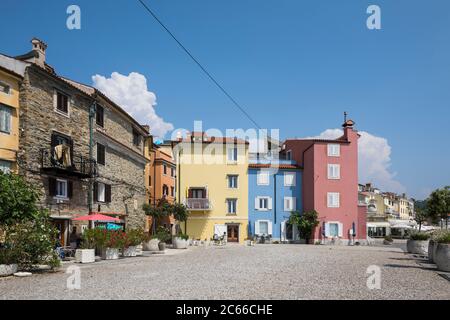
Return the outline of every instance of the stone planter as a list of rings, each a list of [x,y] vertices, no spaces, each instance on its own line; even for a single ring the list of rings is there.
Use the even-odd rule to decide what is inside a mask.
[[[407,243],[407,251],[410,253],[415,254],[428,256],[428,250],[429,240],[421,241],[423,240],[408,240]]]
[[[143,246],[142,244],[137,246],[136,247],[136,256],[142,256],[143,254]]]
[[[159,249],[158,245],[160,241],[158,240],[160,239],[153,239],[147,242],[144,242],[143,247],[144,251],[159,251]]]
[[[17,272],[18,268],[18,265],[16,264],[6,265],[2,264],[1,266],[0,264],[0,277],[10,276]]]
[[[441,243],[437,245],[437,248],[435,253],[434,260],[437,266],[440,271],[450,272],[450,244],[443,244]]]
[[[432,240],[430,240],[428,248],[428,257],[430,262],[434,262],[435,260],[436,252],[438,244],[438,243]]]
[[[75,255],[75,261],[78,263],[83,263],[81,264],[90,263],[94,263],[95,261],[95,249],[77,249]]]
[[[159,242],[158,247],[160,252],[161,251],[165,251],[166,249],[166,243],[164,242]]]
[[[102,254],[101,255],[103,260],[115,260],[119,259],[119,249],[117,248],[106,248],[102,250]]]
[[[188,245],[188,241],[183,239],[179,237],[174,237],[172,243],[173,241],[173,248],[176,249],[187,249]]]
[[[246,240],[246,245],[249,246],[254,246],[254,241],[250,240]]]
[[[136,246],[129,246],[129,247],[124,249],[123,252],[123,257],[136,257]]]
[[[393,241],[383,240],[383,244],[386,245],[392,245],[393,243]]]

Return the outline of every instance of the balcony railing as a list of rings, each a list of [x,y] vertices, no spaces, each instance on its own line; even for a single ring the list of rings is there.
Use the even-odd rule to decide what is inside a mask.
[[[190,210],[199,210],[201,211],[206,210],[210,210],[212,209],[212,205],[209,199],[205,198],[190,198],[186,199],[186,207]]]
[[[52,149],[41,149],[41,168],[46,171],[52,171],[56,173],[63,174],[71,176],[76,176],[82,178],[86,178],[93,177],[97,175],[97,165],[96,160],[88,158],[78,154],[71,154],[69,158],[66,158],[66,161],[62,160],[56,158],[55,153]]]

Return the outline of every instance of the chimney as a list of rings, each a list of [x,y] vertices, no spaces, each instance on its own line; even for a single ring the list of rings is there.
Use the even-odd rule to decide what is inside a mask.
[[[46,57],[46,53],[47,45],[42,41],[36,38],[31,39],[32,46],[32,50],[35,54],[34,60],[32,62],[44,68],[45,67]]]
[[[350,132],[353,132],[353,128],[355,124],[355,123],[353,120],[349,119],[347,121],[347,113],[345,113],[345,120],[343,125],[342,125],[344,132],[344,139],[348,141],[350,137]]]
[[[142,127],[148,132],[150,132],[150,126],[145,124],[143,124]]]

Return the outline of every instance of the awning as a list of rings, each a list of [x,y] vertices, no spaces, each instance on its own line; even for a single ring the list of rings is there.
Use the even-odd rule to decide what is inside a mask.
[[[100,214],[90,214],[90,215],[78,217],[71,220],[76,221],[92,221],[111,222],[119,222],[120,220],[120,219]]]
[[[371,222],[369,223],[368,221],[367,226],[367,227],[378,228],[387,228],[391,226],[388,222]]]

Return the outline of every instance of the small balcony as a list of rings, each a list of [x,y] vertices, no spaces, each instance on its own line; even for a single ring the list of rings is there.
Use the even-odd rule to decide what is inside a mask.
[[[81,178],[81,179],[86,178],[95,177],[97,174],[97,165],[96,160],[77,154],[75,154],[69,149],[62,152],[58,156],[53,147],[48,149],[41,149],[41,169],[46,172],[55,174]]]
[[[189,198],[187,199],[186,200],[186,208],[187,206],[188,210],[195,211],[208,211],[212,209],[212,205],[209,199],[205,198]]]

